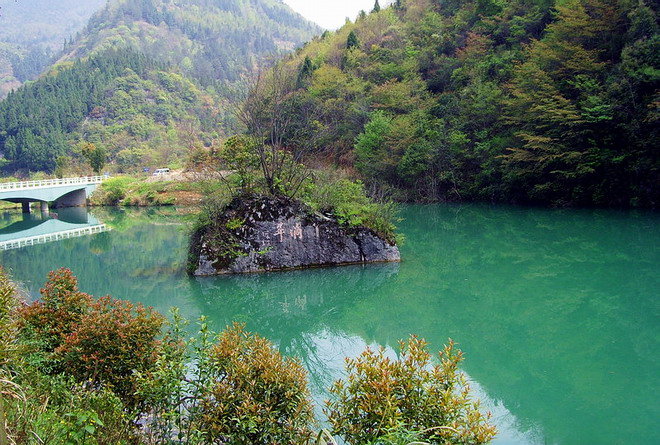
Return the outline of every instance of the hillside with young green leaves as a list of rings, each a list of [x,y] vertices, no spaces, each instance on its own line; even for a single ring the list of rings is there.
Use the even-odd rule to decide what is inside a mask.
[[[83,172],[86,165],[84,154],[94,152],[108,159],[114,171],[137,171],[141,166],[181,165],[192,151],[210,147],[234,125],[230,103],[238,97],[241,86],[253,71],[265,66],[274,58],[291,50],[311,37],[318,28],[276,0],[112,0],[90,20],[86,28],[66,48],[58,62],[41,78],[11,93],[0,104],[0,152],[4,155],[5,169],[11,171],[59,171]]]
[[[655,207],[659,201],[660,42],[657,1],[647,0],[397,0],[392,6],[364,14],[334,33],[324,33],[281,64],[295,85],[287,109],[298,126],[294,135],[306,134],[306,152],[355,168],[369,183],[390,186],[400,191],[403,198],[418,200],[474,200],[565,205]],[[300,139],[292,136],[283,145],[301,145]],[[309,110],[317,110],[313,118],[309,118]]]

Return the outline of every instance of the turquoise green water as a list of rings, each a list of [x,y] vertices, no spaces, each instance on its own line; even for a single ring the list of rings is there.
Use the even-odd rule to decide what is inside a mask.
[[[435,205],[404,207],[400,227],[406,237],[402,264],[360,266],[235,277],[192,279],[184,274],[185,237],[180,218],[170,210],[94,212],[96,217],[115,228],[110,232],[0,253],[0,261],[36,297],[49,269],[68,266],[79,276],[81,289],[96,295],[108,294],[149,304],[162,311],[177,305],[189,319],[206,315],[217,330],[237,319],[272,340],[285,352],[303,357],[316,399],[323,399],[323,388],[342,373],[343,357],[357,355],[368,343],[394,348],[397,340],[413,333],[423,336],[437,349],[451,336],[467,354],[463,368],[490,409],[501,432],[496,443],[549,444],[590,444],[659,443],[660,323],[660,217],[653,213],[551,210],[504,207]]]

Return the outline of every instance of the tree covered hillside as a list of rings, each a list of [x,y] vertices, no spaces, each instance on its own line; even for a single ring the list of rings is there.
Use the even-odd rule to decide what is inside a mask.
[[[4,97],[10,90],[18,87],[21,83],[35,78],[51,61],[52,57],[61,50],[65,41],[69,40],[84,27],[91,15],[104,5],[106,0],[2,0],[0,6],[0,97]]]
[[[143,166],[180,164],[192,151],[211,146],[233,124],[229,104],[238,88],[251,71],[268,62],[268,58],[292,49],[318,29],[284,5],[272,0],[114,0],[94,16],[85,30],[68,46],[66,55],[41,78],[11,93],[0,105],[0,151],[5,157],[6,170],[53,172],[56,168],[82,163],[82,153],[93,151],[108,157],[118,171],[134,171]]]
[[[385,183],[403,190],[407,198],[423,200],[479,200],[566,205],[656,206],[658,202],[660,37],[658,33],[657,1],[641,0],[399,0],[391,7],[364,14],[335,33],[325,33],[281,64],[297,85],[289,108],[315,145],[310,149],[354,166],[368,181]],[[309,108],[320,110],[318,120],[302,119]],[[289,146],[299,143],[292,137]]]
[[[36,171],[53,171],[58,165],[62,167],[70,165],[70,155],[81,155],[84,150],[92,146],[105,152],[117,164],[120,171],[137,169],[142,164],[165,163],[184,158],[188,151],[203,143],[210,145],[218,129],[218,105],[216,99],[200,90],[194,83],[151,58],[128,50],[107,50],[43,78],[10,94],[0,105],[0,124],[4,155],[12,168]]]
[[[320,29],[279,1],[273,0],[114,0],[107,3],[106,7],[93,16],[84,32],[66,51],[61,60],[65,61],[90,55],[108,48],[126,47],[135,49],[163,61],[179,66],[184,75],[195,78],[203,85],[212,85],[221,80],[219,86],[236,81],[259,65],[265,59],[271,59],[277,54],[292,50],[318,33]]]

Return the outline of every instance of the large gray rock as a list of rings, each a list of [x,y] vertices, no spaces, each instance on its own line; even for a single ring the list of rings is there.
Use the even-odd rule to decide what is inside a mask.
[[[400,261],[400,254],[397,246],[382,238],[368,228],[345,228],[331,217],[313,213],[302,204],[283,198],[261,197],[248,200],[234,201],[219,218],[210,225],[199,230],[193,237],[191,248],[192,267],[194,275],[201,276],[234,273],[244,273],[351,264]]]

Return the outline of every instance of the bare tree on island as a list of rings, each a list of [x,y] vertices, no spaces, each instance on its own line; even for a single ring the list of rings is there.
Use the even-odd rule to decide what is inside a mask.
[[[311,175],[311,171],[301,163],[304,154],[308,153],[314,146],[315,135],[310,134],[305,123],[318,113],[316,105],[303,97],[296,88],[300,80],[297,72],[284,65],[276,65],[265,74],[261,71],[251,81],[249,91],[243,103],[237,107],[237,117],[245,127],[248,135],[252,138],[253,149],[258,159],[259,167],[262,173],[267,191],[274,195],[295,196],[306,181]]]

